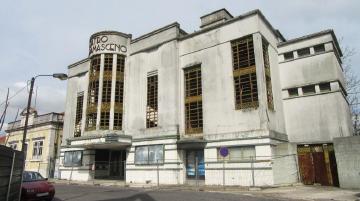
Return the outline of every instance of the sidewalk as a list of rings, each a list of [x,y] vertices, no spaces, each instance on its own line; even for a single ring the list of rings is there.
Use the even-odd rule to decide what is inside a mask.
[[[157,186],[141,185],[130,185],[130,188],[142,188],[151,191],[155,190],[164,191],[200,191],[209,192],[228,193],[237,194],[260,197],[266,197],[287,199],[302,200],[306,200],[323,201],[327,200],[344,201],[360,201],[360,190],[353,190],[343,189],[335,187],[323,186],[307,186],[300,184],[290,186],[276,187],[260,188],[250,189],[249,187],[229,186],[225,187],[219,186],[204,186],[176,185],[162,185],[158,188]],[[52,182],[59,184],[67,184],[88,185],[111,186],[115,186],[121,188],[129,188],[129,186],[125,185],[124,181],[110,180],[98,180],[81,182],[79,181],[57,180],[48,180]]]

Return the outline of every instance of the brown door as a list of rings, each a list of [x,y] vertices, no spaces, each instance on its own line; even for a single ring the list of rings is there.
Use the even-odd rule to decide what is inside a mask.
[[[312,162],[312,158],[311,153],[299,153],[298,157],[299,161],[299,168],[301,177],[301,181],[306,185],[310,185],[314,184],[314,176],[315,178],[314,172],[314,168]]]
[[[322,185],[329,185],[329,183],[327,175],[327,170],[325,164],[324,152],[313,152],[312,154],[314,167],[315,179],[315,183],[319,183]]]

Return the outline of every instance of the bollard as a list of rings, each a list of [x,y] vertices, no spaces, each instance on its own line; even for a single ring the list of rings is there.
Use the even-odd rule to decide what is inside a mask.
[[[159,160],[157,160],[157,186],[159,189]]]
[[[251,165],[252,179],[252,187],[255,187],[255,183],[254,172],[254,158],[253,157],[249,157],[251,158]]]
[[[198,176],[198,157],[195,157],[195,172],[196,186],[197,191],[199,191]]]
[[[7,193],[6,200],[8,201],[9,199],[11,186],[13,174],[15,160],[16,154],[14,150],[13,152],[13,156],[12,161],[11,170],[9,178]]]
[[[225,159],[223,159],[223,187],[225,190]]]
[[[72,183],[71,182],[73,170],[73,166],[72,165],[71,170],[68,184]]]

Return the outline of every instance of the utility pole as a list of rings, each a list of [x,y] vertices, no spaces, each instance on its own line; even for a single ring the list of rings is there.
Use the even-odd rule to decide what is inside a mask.
[[[31,102],[33,90],[35,79],[35,77],[32,77],[31,79],[29,95],[28,100],[26,113],[25,118],[25,122],[23,135],[22,148],[22,152],[26,151],[25,150],[25,144],[28,126],[29,112],[30,112]]]

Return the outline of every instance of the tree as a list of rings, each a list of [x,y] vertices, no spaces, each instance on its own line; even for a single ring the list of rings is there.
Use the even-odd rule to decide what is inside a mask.
[[[342,60],[342,64],[345,81],[345,88],[348,95],[347,96],[347,100],[349,104],[350,108],[351,114],[354,130],[354,135],[359,135],[360,133],[360,112],[359,108],[360,104],[360,79],[358,75],[354,72],[351,61],[352,57],[356,54],[356,50],[353,48],[346,46],[342,46],[341,48],[343,53]],[[340,39],[340,44],[342,44],[343,38]]]

